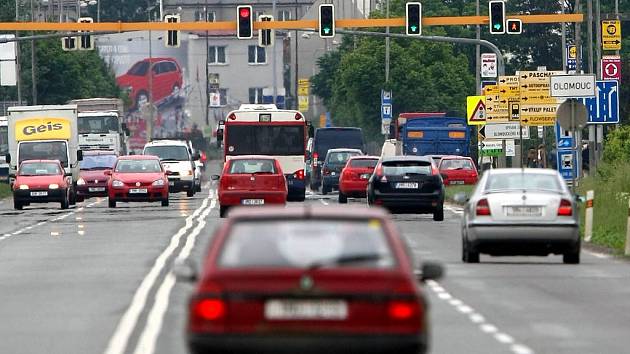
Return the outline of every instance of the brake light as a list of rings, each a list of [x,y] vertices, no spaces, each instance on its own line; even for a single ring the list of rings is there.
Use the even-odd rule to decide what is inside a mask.
[[[440,174],[439,170],[436,166],[432,164],[432,175],[438,175]]]
[[[236,115],[233,113],[232,113],[227,117],[231,120],[236,120]]]
[[[374,172],[377,177],[381,177],[383,174],[383,169],[381,164],[380,164],[375,168]]]
[[[571,202],[565,199],[562,199],[559,206],[557,215],[560,216],[572,216],[572,207]]]
[[[305,173],[303,169],[297,171],[293,174],[293,178],[300,180],[304,180],[305,176]]]
[[[476,207],[476,215],[479,216],[490,216],[491,214],[490,208],[487,199],[486,200],[485,198],[478,201]]]
[[[222,318],[225,316],[226,310],[225,302],[220,299],[201,299],[194,302],[192,310],[195,317],[204,320],[210,321],[214,321]]]
[[[313,166],[316,166],[318,162],[318,153],[313,153]]]
[[[413,301],[390,301],[388,308],[388,314],[391,319],[398,320],[405,320],[410,319],[417,316],[420,310],[418,302]]]

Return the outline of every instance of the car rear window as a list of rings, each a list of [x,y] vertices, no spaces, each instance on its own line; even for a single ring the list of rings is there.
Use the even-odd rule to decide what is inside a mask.
[[[235,174],[241,174],[264,173],[268,173],[275,174],[276,170],[275,165],[273,160],[265,159],[240,159],[238,160],[231,160],[230,168],[228,173]]]
[[[378,161],[377,159],[354,159],[356,160],[351,160],[350,165],[351,167],[364,168],[374,168],[376,165]]]
[[[231,227],[217,264],[222,268],[271,267],[305,268],[317,265],[324,267],[347,267],[390,268],[396,264],[380,220],[376,219],[356,220],[281,220],[247,221],[238,222]]]
[[[327,157],[327,161],[328,163],[337,164],[345,164],[350,158],[351,157],[361,155],[357,152],[330,152]]]
[[[387,161],[382,163],[383,169],[383,173],[390,176],[394,175],[399,176],[410,174],[431,175],[432,173],[432,166],[431,162],[427,161]]]
[[[475,169],[474,165],[473,164],[470,160],[466,159],[443,159],[442,161],[441,159],[440,169],[447,170],[471,170]]]
[[[488,190],[541,190],[562,191],[562,187],[559,182],[557,176],[547,174],[533,173],[512,173],[508,174],[503,173],[499,174],[494,174],[489,176],[485,189]]]

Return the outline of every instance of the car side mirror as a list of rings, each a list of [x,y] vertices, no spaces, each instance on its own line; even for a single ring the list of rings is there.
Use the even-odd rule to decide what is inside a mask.
[[[462,192],[461,192],[454,194],[453,199],[454,201],[459,204],[465,204],[467,201],[468,203],[469,198],[466,193]]]
[[[444,267],[440,263],[427,261],[427,262],[422,263],[421,267],[420,272],[416,274],[417,279],[422,282],[426,282],[428,280],[436,280],[441,279],[444,275]]]
[[[189,258],[184,260],[176,260],[173,265],[172,271],[178,281],[185,282],[196,282],[198,279],[198,273],[195,264]]]
[[[10,164],[11,160],[11,154],[9,153],[5,155],[5,160],[7,164]]]
[[[211,180],[216,181],[220,180],[220,176],[218,175],[212,175],[211,178]]]
[[[83,159],[83,154],[82,150],[77,150],[77,161],[82,161]]]
[[[112,170],[105,170],[104,173],[105,175],[110,176],[112,175]]]

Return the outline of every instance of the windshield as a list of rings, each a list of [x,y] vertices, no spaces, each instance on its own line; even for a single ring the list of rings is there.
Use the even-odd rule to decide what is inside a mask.
[[[361,155],[357,152],[329,152],[327,156],[327,162],[330,164],[345,164],[352,156],[356,156]]]
[[[268,173],[275,174],[276,172],[275,165],[273,160],[265,159],[260,159],[242,160],[231,160],[229,172],[231,174],[241,174],[264,173]]]
[[[3,156],[7,154],[9,150],[8,145],[8,127],[4,126],[0,126],[0,156]]]
[[[486,191],[499,190],[526,190],[530,189],[539,190],[543,190],[562,191],[562,188],[557,177],[554,175],[535,173],[502,173],[500,174],[493,174],[489,176],[485,187]]]
[[[316,264],[327,264],[334,265],[335,260],[359,256],[377,256],[372,260],[341,265],[345,267],[358,267],[383,268],[392,267],[395,263],[393,255],[385,235],[382,224],[379,220],[320,220],[273,220],[238,222],[229,231],[219,263],[221,267],[231,268],[263,266],[301,268],[312,266]]]
[[[68,167],[68,158],[66,142],[60,141],[53,141],[45,142],[40,141],[38,142],[21,142],[19,145],[18,158],[18,163],[28,160],[59,160],[64,167]]]
[[[338,148],[353,148],[361,150],[363,149],[363,139],[361,130],[353,130],[326,129],[322,130],[317,130],[314,142],[314,148],[320,157],[325,156],[329,149]]]
[[[425,161],[388,161],[382,163],[383,169],[383,174],[391,176],[400,176],[408,174],[432,175],[432,167],[431,162]]]
[[[351,167],[362,168],[374,168],[376,165],[378,161],[377,159],[353,159],[355,160],[351,160],[350,165]]]
[[[113,154],[111,155],[84,155],[83,159],[79,165],[81,170],[102,169],[111,169],[115,165],[117,156]]]
[[[58,175],[62,174],[61,170],[58,164],[49,162],[30,162],[21,164],[18,175],[23,176],[28,176],[51,175]]]
[[[474,165],[473,164],[470,160],[466,159],[443,159],[440,165],[440,169],[447,170],[471,170],[475,169]]]
[[[184,146],[170,145],[172,146],[152,146],[146,147],[144,151],[144,155],[151,155],[159,157],[161,161],[162,160],[187,161],[191,160],[188,151],[188,149]]]
[[[78,122],[78,126],[79,134],[98,133],[102,134],[113,133],[118,133],[119,131],[118,119],[114,116],[88,116],[84,117],[79,117]]]
[[[131,67],[127,73],[128,75],[139,76],[145,76],[147,72],[149,67],[149,63],[146,61],[142,61],[135,64]]]
[[[154,173],[161,172],[161,167],[159,161],[155,160],[123,160],[118,161],[115,167],[115,172],[124,173]]]
[[[227,146],[227,155],[248,155],[252,154],[285,156],[298,155],[304,155],[305,148],[304,135],[304,125],[290,125],[286,126],[278,125],[228,125],[227,130],[225,146]]]

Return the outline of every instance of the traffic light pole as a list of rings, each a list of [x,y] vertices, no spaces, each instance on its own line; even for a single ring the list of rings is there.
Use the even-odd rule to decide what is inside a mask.
[[[490,42],[485,40],[469,38],[448,37],[442,36],[409,36],[405,34],[376,32],[362,31],[346,30],[338,29],[337,33],[343,34],[368,36],[412,39],[423,40],[437,42],[446,42],[462,44],[480,45],[490,50],[497,55],[497,67],[498,75],[501,76],[505,75],[505,66],[503,57],[501,52],[497,46]],[[303,30],[306,31],[314,31],[312,30]]]

